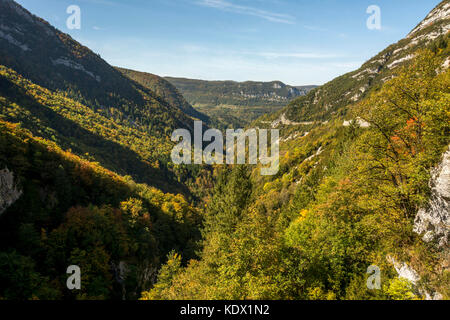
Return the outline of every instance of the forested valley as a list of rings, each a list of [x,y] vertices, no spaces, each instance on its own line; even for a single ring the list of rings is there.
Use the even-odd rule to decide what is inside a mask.
[[[397,300],[450,299],[449,200],[446,196],[450,139],[450,27],[450,0],[444,0],[427,16],[435,22],[419,25],[412,33],[364,64],[361,68],[316,88],[312,87],[276,102],[276,110],[257,112],[243,122],[234,122],[235,111],[220,110],[220,116],[193,107],[177,85],[181,80],[111,66],[98,55],[11,0],[0,0],[0,300]],[[261,176],[260,165],[181,165],[171,162],[172,132],[181,127],[193,133],[195,120],[202,120],[207,128],[224,129],[244,124],[247,128],[280,129],[280,169],[275,176]],[[77,264],[82,271],[81,290],[68,290],[66,269]],[[381,288],[372,291],[366,284],[370,265],[379,268],[382,275]],[[399,276],[399,269],[413,270],[414,280]],[[424,223],[433,213],[438,212],[439,224]],[[210,98],[211,88],[194,97]],[[246,101],[253,107],[262,101]]]

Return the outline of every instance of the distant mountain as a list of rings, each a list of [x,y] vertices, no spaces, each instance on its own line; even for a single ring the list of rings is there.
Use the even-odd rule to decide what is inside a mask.
[[[176,86],[192,105],[216,105],[225,104],[247,106],[269,106],[282,105],[293,98],[304,95],[315,86],[295,87],[287,85],[279,81],[267,82],[257,82],[249,81],[245,82],[223,81],[210,81],[181,78],[166,77],[166,79]]]
[[[190,104],[200,111],[234,126],[242,126],[261,115],[279,110],[294,98],[307,94],[314,86],[295,87],[287,85],[279,81],[267,82],[259,82],[209,81],[180,78],[166,77],[167,80],[176,86]]]
[[[151,90],[161,97],[172,106],[177,107],[186,114],[194,118],[201,120],[205,122],[209,122],[209,117],[199,112],[192,107],[185,99],[175,86],[168,81],[163,78],[153,74],[131,70],[123,68],[117,67],[116,69],[129,78],[135,81],[146,88]]]
[[[318,87],[317,85],[308,85],[306,86],[295,86],[295,88],[296,88],[302,92],[306,93],[301,95],[303,95],[307,94],[310,91]]]

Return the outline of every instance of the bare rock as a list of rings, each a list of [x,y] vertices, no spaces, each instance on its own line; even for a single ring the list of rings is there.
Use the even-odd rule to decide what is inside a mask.
[[[19,199],[22,194],[22,191],[18,189],[14,182],[14,177],[13,172],[10,172],[7,168],[0,171],[0,215],[9,207],[16,201]]]
[[[432,190],[432,193],[428,207],[419,210],[415,220],[414,231],[423,236],[424,241],[430,242],[436,240],[440,248],[447,248],[449,243],[450,211],[450,149],[444,154],[442,162],[437,167],[432,170],[432,177],[430,181],[430,186]]]

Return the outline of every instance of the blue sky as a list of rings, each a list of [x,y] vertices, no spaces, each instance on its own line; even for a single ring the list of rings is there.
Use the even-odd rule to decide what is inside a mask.
[[[279,80],[292,85],[322,84],[342,74],[356,69],[364,62],[389,45],[405,37],[441,0],[189,0],[15,0],[31,12],[45,19],[58,28],[102,56],[110,64],[165,76],[174,76],[209,80],[264,81]],[[370,30],[365,26],[369,15],[365,12],[370,5],[378,5],[381,9],[382,30]],[[66,25],[68,6],[74,4],[81,8],[81,30],[69,30]]]

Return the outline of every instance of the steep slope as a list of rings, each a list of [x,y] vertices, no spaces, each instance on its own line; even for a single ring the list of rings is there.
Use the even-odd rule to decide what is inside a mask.
[[[0,0],[0,96],[1,118],[10,122],[19,123],[37,135],[54,141],[61,147],[87,159],[99,162],[103,166],[120,174],[132,176],[136,181],[149,184],[167,191],[188,193],[187,189],[178,181],[168,164],[172,145],[170,134],[177,128],[192,128],[193,119],[178,107],[171,104],[151,90],[126,77],[87,48],[57,30],[41,19],[33,15],[12,0]]]
[[[176,87],[169,82],[163,78],[153,74],[149,73],[141,72],[117,67],[116,69],[129,78],[133,80],[142,85],[142,86],[151,90],[161,97],[172,106],[177,107],[186,114],[196,119],[198,119],[208,123],[210,119],[206,115],[199,112],[192,107],[179,92]]]
[[[332,115],[338,113],[346,113],[340,109],[362,100],[371,90],[379,87],[388,80],[392,78],[398,68],[402,66],[413,58],[417,50],[446,34],[450,29],[450,1],[446,0],[440,3],[407,37],[390,46],[365,63],[357,70],[344,75],[333,80],[328,83],[309,92],[306,96],[295,99],[281,112],[264,119],[273,121],[278,118],[284,113],[290,121],[309,121],[316,120],[323,121],[330,120]]]
[[[144,182],[168,191],[186,193],[185,187],[178,183],[172,173],[167,167],[171,145],[168,140],[155,137],[135,127],[128,126],[118,123],[111,119],[68,97],[62,93],[54,92],[37,85],[22,77],[13,70],[0,65],[0,119],[14,123],[19,123],[37,136],[54,141],[63,149],[68,150],[89,160],[97,161],[107,168],[123,175],[131,175],[139,182]]]
[[[65,91],[72,98],[87,105],[92,109],[112,117],[129,125],[145,128],[151,127],[151,133],[163,135],[167,128],[175,128],[191,125],[191,119],[150,90],[138,85],[124,76],[93,52],[72,39],[69,35],[63,33],[54,28],[42,19],[33,15],[12,0],[0,0],[0,63],[14,70],[33,82],[48,89]]]
[[[232,81],[208,81],[179,78],[166,77],[167,80],[177,87],[189,103],[198,110],[212,117],[216,117],[232,126],[242,126],[247,124],[252,120],[264,114],[274,112],[278,110],[291,100],[299,96],[303,95],[316,86],[295,87],[289,86],[279,81],[267,82],[254,82],[250,81],[241,83]]]
[[[186,268],[181,265],[179,256],[171,255],[168,264],[162,267],[158,283],[152,290],[143,293],[143,299],[304,299],[322,300],[339,299],[363,300],[382,299],[405,300],[439,298],[450,299],[450,274],[446,227],[445,183],[447,178],[446,156],[442,157],[450,143],[450,71],[448,62],[450,55],[450,34],[448,30],[448,0],[440,4],[410,36],[384,51],[380,57],[392,51],[382,62],[380,72],[368,72],[376,64],[371,59],[362,69],[343,76],[299,99],[281,112],[257,121],[253,125],[281,128],[280,169],[277,175],[262,177],[258,168],[237,166],[219,171],[214,193],[206,208],[203,236],[203,248],[198,261],[192,261]],[[381,286],[376,290],[368,289],[368,272],[372,267],[381,271]],[[363,95],[360,89],[368,80],[371,84]],[[409,54],[415,54],[413,58],[403,59]]]
[[[163,193],[155,188],[137,184],[129,178],[125,178],[105,169],[97,163],[90,162],[60,148],[53,142],[34,136],[19,125],[0,121],[0,192],[9,196],[0,202],[0,298],[15,300],[42,299],[136,299],[141,289],[149,287],[161,263],[169,251],[174,249],[194,257],[195,241],[199,238],[198,227],[200,218],[196,210],[190,206],[182,196]],[[82,269],[82,289],[73,291],[66,289],[66,268],[73,263]]]

